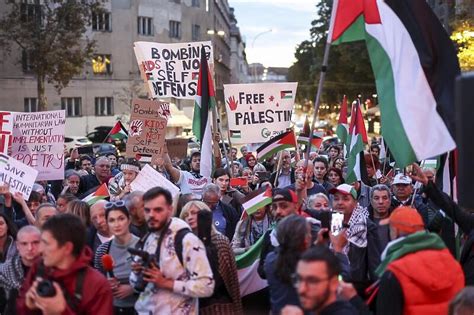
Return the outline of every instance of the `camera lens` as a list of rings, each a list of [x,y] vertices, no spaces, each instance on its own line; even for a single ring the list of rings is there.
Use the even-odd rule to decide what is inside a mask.
[[[56,290],[51,281],[49,280],[42,280],[42,281],[38,283],[37,290],[37,294],[41,297],[52,297],[56,295]]]

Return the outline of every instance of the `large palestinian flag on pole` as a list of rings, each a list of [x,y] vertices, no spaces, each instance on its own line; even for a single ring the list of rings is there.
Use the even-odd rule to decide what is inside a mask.
[[[347,108],[347,99],[346,95],[344,95],[343,100],[341,106],[336,133],[338,137],[344,146],[346,146],[348,141],[348,133],[349,125],[348,127]]]
[[[455,148],[454,97],[454,84],[456,76],[460,73],[458,60],[453,45],[446,32],[430,8],[425,0],[336,0],[331,21],[332,31],[327,41],[338,43],[365,39],[376,80],[377,91],[381,110],[381,119],[382,133],[399,167],[403,167],[415,161],[426,159],[449,151]]]
[[[200,174],[205,177],[210,177],[212,172],[213,158],[211,127],[211,110],[213,106],[216,106],[215,95],[212,77],[209,69],[204,46],[201,47],[201,59],[197,90],[197,94],[195,101],[192,130],[194,134],[200,143],[201,160],[200,165]]]

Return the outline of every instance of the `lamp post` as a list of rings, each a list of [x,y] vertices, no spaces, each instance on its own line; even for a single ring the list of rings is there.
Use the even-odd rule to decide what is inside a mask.
[[[264,31],[260,33],[259,33],[253,38],[251,46],[253,52],[255,42],[259,37],[265,34],[273,32],[272,31],[272,29],[271,29]],[[254,82],[257,82],[256,68],[254,63],[253,70]]]

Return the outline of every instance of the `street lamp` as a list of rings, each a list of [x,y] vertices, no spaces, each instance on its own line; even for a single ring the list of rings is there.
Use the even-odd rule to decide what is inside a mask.
[[[252,50],[254,49],[254,45],[256,40],[261,36],[265,34],[273,32],[272,31],[272,29],[271,29],[264,31],[260,33],[259,33],[253,38],[251,46]],[[257,82],[256,67],[254,63],[253,71],[254,81]]]

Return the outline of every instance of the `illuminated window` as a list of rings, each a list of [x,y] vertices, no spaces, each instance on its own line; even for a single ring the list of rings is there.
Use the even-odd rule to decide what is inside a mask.
[[[93,73],[96,74],[111,74],[112,72],[111,59],[111,55],[95,55],[92,59],[92,65]]]

